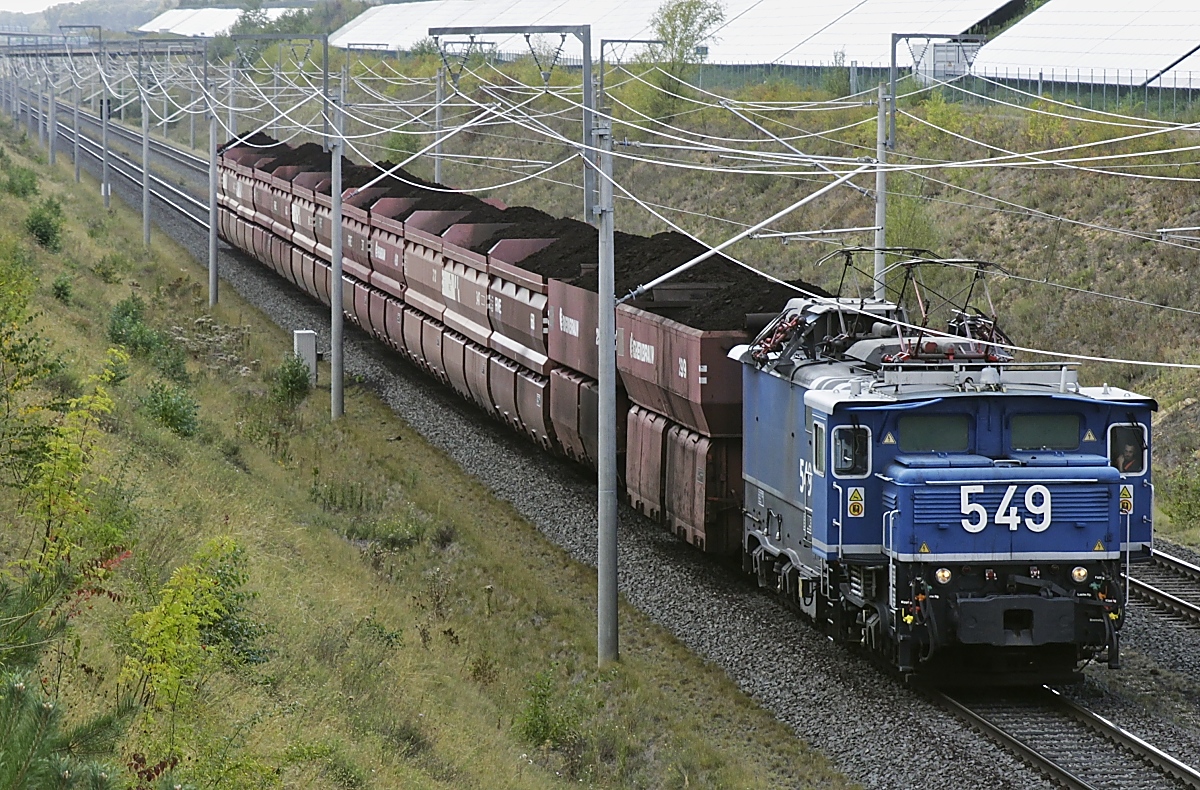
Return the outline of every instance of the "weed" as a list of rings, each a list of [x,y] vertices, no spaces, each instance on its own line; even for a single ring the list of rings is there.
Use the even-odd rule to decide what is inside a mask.
[[[38,179],[36,172],[28,168],[12,165],[7,168],[7,178],[4,185],[5,191],[19,198],[27,198],[37,194],[39,190]]]
[[[440,526],[435,532],[432,540],[435,547],[440,550],[445,550],[457,539],[457,531],[453,524],[446,523]]]
[[[116,284],[132,271],[132,264],[127,257],[118,253],[110,253],[105,255],[92,266],[92,270],[101,281],[110,284]]]
[[[296,355],[289,355],[271,375],[271,398],[274,402],[287,409],[294,409],[302,403],[309,393],[311,388],[310,373],[306,362],[300,357]]]
[[[335,480],[327,482],[321,482],[316,478],[320,470],[314,469],[313,479],[309,491],[309,499],[328,512],[361,514],[381,511],[384,503],[384,495],[376,492],[373,488],[360,481],[354,480]]]
[[[51,287],[52,293],[55,299],[65,304],[70,304],[73,296],[73,279],[66,273],[61,273],[54,280]]]
[[[62,238],[65,221],[60,202],[56,198],[48,197],[31,211],[26,221],[25,226],[28,232],[33,236],[40,246],[52,252],[59,252],[62,247]]]
[[[100,216],[102,217],[88,219],[86,223],[86,233],[88,237],[94,240],[99,240],[107,235],[110,224],[109,216]]]
[[[499,673],[499,669],[495,660],[491,658],[488,654],[485,653],[471,660],[468,669],[471,679],[482,686],[486,687],[491,685],[497,680]]]
[[[431,749],[431,743],[420,727],[419,723],[409,719],[398,720],[394,719],[376,728],[377,734],[398,750],[400,756],[410,759]]]
[[[141,405],[152,418],[179,436],[188,437],[193,436],[199,428],[198,411],[199,407],[197,401],[184,389],[159,380],[151,384],[150,391],[141,401]]]
[[[285,759],[291,763],[306,762],[319,764],[322,776],[344,790],[357,790],[366,786],[367,781],[364,772],[344,754],[339,747],[324,742],[314,744],[293,744],[288,746],[285,752]]]
[[[169,337],[145,323],[146,305],[139,295],[133,294],[116,304],[110,314],[108,333],[109,339],[126,347],[131,353],[149,359],[151,363],[163,376],[177,383],[186,383],[189,377],[186,367],[186,359],[183,349]]]
[[[567,746],[579,740],[579,718],[572,698],[558,700],[551,672],[545,671],[537,674],[527,687],[527,694],[516,722],[517,734],[527,742],[536,746],[547,745],[553,748]]]

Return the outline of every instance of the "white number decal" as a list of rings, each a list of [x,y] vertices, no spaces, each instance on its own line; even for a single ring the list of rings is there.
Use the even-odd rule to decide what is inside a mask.
[[[997,524],[1007,525],[1010,531],[1017,531],[1021,520],[1016,506],[1009,506],[1017,487],[1016,485],[1010,485],[1007,489],[1003,497],[995,516],[995,520]]]
[[[1024,524],[1030,530],[1036,533],[1044,532],[1050,525],[1052,518],[1052,506],[1051,493],[1046,486],[1038,484],[1030,486],[1025,492],[1024,499],[1025,510],[1040,520],[1029,517],[1024,518]],[[970,502],[971,495],[982,494],[985,486],[979,485],[960,486],[960,511],[963,515],[974,518],[964,518],[960,521],[964,529],[970,533],[977,534],[985,529],[989,520],[988,513],[982,504]],[[1017,531],[1022,521],[1018,508],[1011,504],[1017,491],[1018,485],[1009,485],[992,520],[997,524],[1007,526],[1010,531]]]
[[[981,485],[970,485],[960,487],[960,510],[965,515],[977,514],[977,521],[972,521],[965,518],[961,520],[962,525],[969,533],[977,533],[983,530],[987,525],[988,515],[984,507],[977,503],[970,503],[970,495],[982,493],[985,488]]]
[[[1051,520],[1051,493],[1044,485],[1035,485],[1026,490],[1025,497],[1025,507],[1031,513],[1042,517],[1041,521],[1036,523],[1030,518],[1025,518],[1025,524],[1031,531],[1042,532],[1050,526]],[[1034,495],[1039,495],[1042,500],[1041,505],[1034,505]]]

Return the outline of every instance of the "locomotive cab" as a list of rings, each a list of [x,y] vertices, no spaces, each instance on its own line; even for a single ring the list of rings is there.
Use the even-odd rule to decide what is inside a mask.
[[[731,352],[744,363],[745,567],[835,638],[864,645],[899,669],[962,682],[1043,682],[1073,679],[1080,663],[1097,658],[1119,665],[1119,632],[1125,607],[1122,565],[1149,557],[1154,493],[1150,478],[1150,417],[1154,401],[1119,389],[1080,387],[1072,367],[1017,365],[954,352],[960,341],[937,341],[956,358],[934,357],[887,364],[904,342],[872,327],[869,335],[832,342],[775,338],[769,326],[757,343]],[[813,327],[836,309],[857,311],[863,303],[795,301],[774,326]],[[887,303],[877,303],[873,314],[886,314]],[[805,315],[816,306],[823,318]]]

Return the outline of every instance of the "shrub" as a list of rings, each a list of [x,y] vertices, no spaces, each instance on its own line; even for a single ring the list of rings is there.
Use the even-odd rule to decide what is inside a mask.
[[[153,366],[165,377],[176,383],[186,383],[189,379],[186,367],[186,356],[182,347],[162,332],[145,323],[146,303],[135,293],[115,304],[110,314],[108,336],[111,341],[122,345],[135,355],[148,358]]]
[[[578,739],[578,721],[570,699],[565,701],[556,700],[553,680],[549,672],[542,672],[537,674],[528,687],[528,693],[516,722],[518,735],[528,743],[539,746],[548,744],[552,747],[564,746]]]
[[[92,271],[104,282],[108,284],[114,284],[120,282],[122,278],[132,270],[131,262],[124,255],[112,253],[105,256],[92,267]]]
[[[300,357],[296,355],[288,355],[272,376],[270,391],[272,400],[285,408],[293,409],[303,402],[311,390],[310,372],[306,362]]]
[[[34,237],[40,246],[52,252],[58,252],[62,246],[63,228],[65,221],[59,201],[53,198],[47,198],[31,211],[25,223],[27,231]]]
[[[198,411],[199,405],[186,389],[157,380],[151,385],[149,393],[141,400],[141,405],[152,418],[179,436],[188,437],[195,435],[199,428]]]
[[[73,294],[73,280],[68,274],[64,273],[57,276],[52,283],[52,293],[54,298],[66,304],[70,304]]]
[[[7,178],[4,184],[5,191],[19,198],[26,198],[37,194],[39,190],[38,179],[36,172],[30,169],[14,165],[7,168]]]

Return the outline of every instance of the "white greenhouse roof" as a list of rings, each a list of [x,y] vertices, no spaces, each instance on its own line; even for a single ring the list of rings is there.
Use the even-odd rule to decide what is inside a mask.
[[[236,8],[187,8],[166,11],[138,28],[139,32],[155,34],[171,34],[192,37],[211,37],[227,32],[244,12]],[[286,13],[299,9],[287,8],[269,8],[263,10],[269,20],[275,21]]]
[[[973,62],[972,72],[986,76],[1036,78],[1040,71],[1045,79],[1141,86],[1188,86],[1193,68],[1200,86],[1200,61],[1191,55],[1200,47],[1200,2],[1193,0],[1088,0],[1051,0],[983,47]]]
[[[708,43],[708,63],[739,63],[830,64],[839,58],[864,65],[882,66],[890,62],[890,33],[922,31],[939,34],[961,34],[1005,5],[1007,0],[830,0],[818,4],[793,0],[725,0],[725,21]],[[335,32],[330,39],[331,45],[406,50],[428,35],[429,28],[534,25],[592,25],[593,58],[598,59],[601,39],[653,39],[650,21],[659,3],[654,0],[610,0],[600,3],[590,0],[426,0],[373,7]],[[490,42],[501,53],[519,53],[528,49],[522,35],[480,35],[479,40]],[[582,54],[581,46],[573,36],[565,40],[563,55],[577,60]],[[896,51],[899,65],[911,65],[909,48],[902,42]],[[542,40],[556,46],[558,37],[547,37]]]

